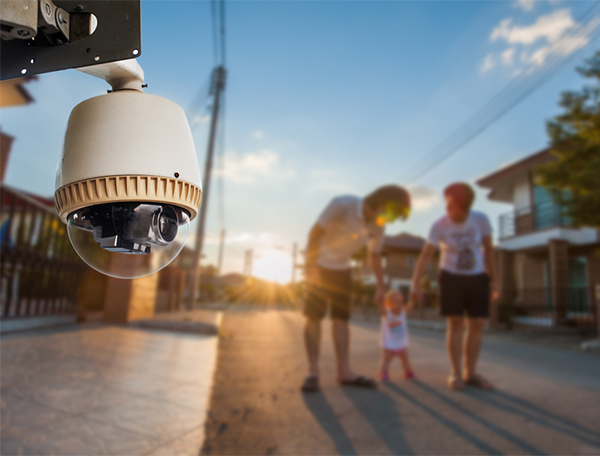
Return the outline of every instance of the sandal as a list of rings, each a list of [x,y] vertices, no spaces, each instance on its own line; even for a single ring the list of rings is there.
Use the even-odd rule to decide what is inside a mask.
[[[403,377],[404,379],[411,380],[416,380],[416,373],[415,375],[414,371],[406,371],[408,372],[404,372]]]
[[[476,374],[463,381],[467,385],[479,388],[486,390],[493,390],[495,389],[492,383],[480,375]]]
[[[454,390],[461,391],[465,389],[465,383],[458,377],[453,375],[448,377],[447,381],[447,385],[449,389]]]
[[[359,376],[352,380],[339,380],[338,383],[344,386],[353,386],[363,388],[367,388],[372,389],[378,387],[375,381],[371,379],[361,376]]]
[[[308,376],[304,381],[303,385],[301,387],[301,391],[306,393],[310,393],[317,392],[319,389],[319,384],[318,377],[312,376]]]
[[[388,372],[382,371],[381,371],[378,376],[380,381],[385,382],[389,381],[389,376]]]

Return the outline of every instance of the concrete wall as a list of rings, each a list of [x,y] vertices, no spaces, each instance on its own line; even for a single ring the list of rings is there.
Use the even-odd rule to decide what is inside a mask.
[[[527,175],[522,175],[515,183],[513,189],[513,202],[515,210],[520,210],[531,207],[531,189],[529,179]]]

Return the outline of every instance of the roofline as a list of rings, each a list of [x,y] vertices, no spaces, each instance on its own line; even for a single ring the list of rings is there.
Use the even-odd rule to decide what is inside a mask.
[[[484,188],[490,188],[493,184],[494,181],[521,168],[530,166],[537,163],[546,156],[551,157],[550,149],[546,148],[510,165],[503,168],[493,173],[476,180],[477,185]]]

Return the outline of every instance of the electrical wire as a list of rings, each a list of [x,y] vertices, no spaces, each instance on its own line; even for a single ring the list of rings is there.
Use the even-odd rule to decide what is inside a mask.
[[[593,16],[586,23],[582,22],[595,11],[600,5],[595,4],[578,19],[579,26],[575,35],[571,34],[563,36],[551,49],[552,55],[544,66],[537,70],[535,62],[508,84],[485,105],[473,115],[462,125],[448,136],[445,140],[426,154],[424,158],[408,169],[404,180],[408,182],[415,182],[424,175],[436,168],[498,120],[538,88],[554,73],[564,66],[598,37],[598,31],[588,36],[589,28],[593,29],[597,28],[600,18]],[[588,44],[577,49],[578,38],[589,37]]]

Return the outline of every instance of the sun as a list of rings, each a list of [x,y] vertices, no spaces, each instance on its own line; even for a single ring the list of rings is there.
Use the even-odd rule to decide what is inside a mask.
[[[263,279],[283,284],[290,282],[292,273],[292,260],[291,255],[278,251],[268,251],[255,260],[253,266],[253,276]]]

